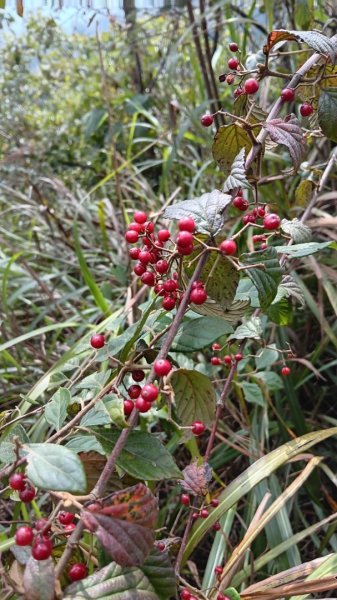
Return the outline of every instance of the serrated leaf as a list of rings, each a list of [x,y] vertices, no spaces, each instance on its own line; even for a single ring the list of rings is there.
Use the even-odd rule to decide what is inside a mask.
[[[304,135],[297,119],[295,115],[292,114],[285,117],[285,119],[277,118],[264,122],[263,126],[267,131],[272,141],[278,144],[285,145],[288,149],[294,165],[295,169],[297,169],[301,163],[306,148],[306,144]]]
[[[232,166],[230,175],[227,178],[224,184],[223,191],[225,192],[233,190],[240,187],[243,188],[249,188],[251,187],[246,177],[245,160],[245,148],[242,148],[239,153],[235,158]]]
[[[282,278],[281,284],[278,287],[278,291],[276,296],[272,304],[279,302],[283,298],[294,297],[303,307],[305,304],[305,298],[302,290],[296,282],[290,275],[287,275]]]
[[[31,555],[26,565],[23,580],[23,584],[25,592],[25,600],[54,600],[55,584],[55,575],[54,562],[51,556],[50,558],[40,561],[35,560]]]
[[[212,478],[212,470],[208,463],[203,463],[199,466],[196,461],[194,461],[183,470],[184,479],[179,481],[180,485],[183,487],[184,491],[190,494],[198,496],[199,495],[205,496],[208,491],[208,486]]]
[[[234,299],[240,275],[228,258],[216,253],[212,253],[209,257],[204,267],[200,276],[200,280],[204,283],[206,291],[210,299],[214,301],[218,304],[225,310],[231,306]],[[194,271],[194,264],[191,264],[187,259],[184,263],[184,270],[190,279]],[[198,309],[199,305],[190,304],[192,309]],[[195,257],[192,254],[191,258]]]
[[[317,252],[330,246],[331,242],[310,242],[288,246],[275,246],[274,248],[278,253],[285,254],[293,258],[300,258],[311,255]]]
[[[318,121],[324,135],[329,139],[337,143],[337,88],[334,89],[322,89],[318,105]]]
[[[143,564],[153,545],[154,539],[154,526],[157,518],[158,510],[157,501],[150,490],[144,484],[140,483],[132,487],[115,493],[102,503],[97,502],[90,505],[81,512],[81,519],[88,530],[94,533],[104,548],[114,561],[123,566],[138,566]]]
[[[291,304],[288,299],[284,297],[276,303],[274,301],[269,307],[268,312],[268,316],[270,320],[279,325],[284,326],[289,325],[292,320],[292,308]]]
[[[161,552],[156,549],[153,549],[143,565],[142,570],[150,581],[158,596],[159,600],[167,600],[176,596],[176,580],[174,570],[167,552]]]
[[[67,408],[71,401],[71,394],[69,390],[65,388],[60,388],[52,397],[49,403],[46,405],[44,415],[46,420],[49,424],[54,426],[57,431],[61,428],[67,416]]]
[[[261,339],[262,332],[262,328],[261,323],[259,317],[252,317],[244,323],[237,327],[234,333],[230,337],[229,335],[228,341],[234,339],[238,340],[251,339]]]
[[[250,306],[254,308],[259,308],[260,304],[258,296],[258,292],[256,287],[253,283],[249,277],[243,277],[240,281],[236,293],[236,298],[243,301],[245,300],[249,301]]]
[[[300,31],[286,30],[280,29],[282,30],[274,30],[269,34],[267,43],[263,49],[264,53],[268,54],[271,48],[277,43],[284,41],[296,41],[305,43],[317,52],[329,56],[332,63],[335,63],[337,49],[336,40],[332,38],[329,38],[322,33],[315,31]]]
[[[292,219],[293,220],[282,219],[281,224],[281,229],[287,234],[291,236],[295,243],[304,243],[310,241],[312,233],[310,227],[309,227],[300,221],[296,218]]]
[[[117,465],[127,473],[133,477],[151,481],[158,481],[166,478],[169,479],[181,477],[181,473],[174,461],[171,454],[159,440],[150,433],[139,431],[132,431],[129,435],[121,453],[117,460]],[[113,449],[120,434],[120,431],[110,430],[106,428],[93,428],[93,432],[106,453],[110,454]]]
[[[64,446],[48,443],[25,444],[23,448],[26,455],[27,463],[26,474],[33,484],[42,489],[56,491],[66,491],[80,493],[85,492],[86,488],[86,479],[82,463],[76,454],[72,451]]]
[[[184,217],[192,217],[196,224],[196,230],[200,233],[215,235],[222,229],[224,222],[224,211],[231,201],[231,196],[218,190],[215,190],[209,193],[206,193],[199,197],[181,202],[168,207],[164,213],[164,217],[171,219],[180,219]]]
[[[239,258],[243,265],[250,265],[259,264],[263,265],[262,267],[250,268],[246,270],[246,274],[253,282],[258,291],[260,306],[264,312],[272,302],[276,295],[278,286],[281,280],[282,274],[281,268],[277,257],[277,253],[275,249],[270,247],[265,250],[244,254]]]
[[[211,345],[216,340],[223,335],[232,333],[233,329],[231,325],[222,318],[206,316],[199,318],[193,319],[192,324],[190,320],[181,324],[172,346],[173,351],[190,352],[202,349]]]
[[[176,411],[178,420],[183,426],[190,426],[195,420],[199,420],[209,426],[213,421],[215,413],[216,400],[214,388],[209,378],[205,375],[196,371],[184,369],[178,369],[173,372],[170,382],[174,391]]]
[[[220,304],[216,302],[211,299],[207,299],[205,303],[198,306],[193,304],[193,311],[199,314],[206,315],[204,316],[220,317],[227,322],[231,324],[234,324],[243,317],[247,309],[250,305],[250,301],[242,300],[238,299],[234,300],[230,307],[228,309],[224,309]]]
[[[110,415],[103,401],[99,400],[92,409],[91,409],[81,418],[80,425],[83,427],[87,427],[97,425],[108,424],[112,422]]]
[[[215,136],[212,148],[213,157],[226,176],[230,176],[231,170],[235,159],[241,150],[244,148],[247,155],[252,146],[252,142],[246,130],[238,123],[234,123],[232,124],[220,127]]]

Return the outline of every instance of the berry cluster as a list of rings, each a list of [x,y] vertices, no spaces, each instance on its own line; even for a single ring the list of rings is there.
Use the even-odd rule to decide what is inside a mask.
[[[22,502],[27,503],[31,502],[35,498],[36,494],[36,490],[29,481],[26,476],[24,472],[15,472],[10,476],[9,481],[9,485],[12,490],[18,491],[19,498]]]
[[[212,356],[210,360],[211,364],[214,366],[218,366],[222,364],[228,365],[232,365],[239,362],[243,359],[243,355],[239,352],[234,354],[234,356],[227,354],[222,357],[221,357],[217,354]],[[221,345],[217,343],[213,343],[211,348],[213,352],[217,353],[222,350],[222,349]]]

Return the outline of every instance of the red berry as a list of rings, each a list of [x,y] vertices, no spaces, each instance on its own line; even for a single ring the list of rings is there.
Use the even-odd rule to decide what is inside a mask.
[[[166,292],[173,292],[177,290],[178,288],[178,283],[173,279],[169,279],[163,283],[163,287]]]
[[[174,309],[176,304],[176,299],[171,296],[165,296],[162,302],[162,306],[166,311],[170,311]]]
[[[131,375],[133,380],[136,382],[140,382],[144,380],[145,376],[145,374],[143,370],[137,369],[133,371],[132,371]]]
[[[249,206],[249,201],[241,196],[236,196],[233,200],[233,206],[239,210],[243,212],[247,210]]]
[[[159,377],[166,376],[172,369],[172,365],[169,360],[165,359],[159,359],[154,362],[154,370],[155,374]]]
[[[227,364],[232,364],[232,357],[229,355],[225,355],[223,361],[224,359],[224,363]]]
[[[192,517],[193,520],[197,520],[199,517],[199,513],[197,512],[193,512]]]
[[[58,514],[58,518],[59,522],[63,525],[67,525],[73,522],[75,518],[75,515],[72,513],[65,511],[60,511]]]
[[[247,214],[243,216],[242,221],[244,225],[248,224],[249,223],[254,223],[256,222],[256,218],[254,214],[252,213],[247,213]]]
[[[141,211],[136,211],[134,214],[134,220],[136,223],[143,224],[147,221],[147,216],[145,212]]]
[[[201,123],[204,127],[208,127],[212,125],[214,120],[212,116],[213,115],[208,114],[204,114],[201,118]]]
[[[263,250],[267,248],[268,246],[268,244],[267,243],[263,243],[260,245],[260,249]]]
[[[33,541],[34,535],[32,528],[28,526],[21,526],[16,530],[15,537],[15,543],[20,546],[26,546],[31,545],[32,541]]]
[[[253,235],[252,238],[253,243],[257,243],[263,241],[264,239],[264,235],[259,235],[259,234],[257,235]]]
[[[254,78],[250,78],[246,80],[244,84],[244,92],[247,94],[255,94],[259,88],[259,82]]]
[[[165,260],[158,260],[160,261],[156,262],[155,267],[156,271],[160,274],[165,274],[168,270],[169,266],[167,261]]]
[[[152,407],[151,402],[150,402],[142,397],[138,397],[135,404],[136,406],[136,408],[139,412],[144,413],[148,412],[151,408]]]
[[[159,551],[161,552],[165,551],[166,547],[164,542],[157,542],[156,546]]]
[[[186,246],[177,246],[177,250],[179,253],[180,254],[184,256],[187,256],[193,253],[194,249],[193,244]]]
[[[212,349],[213,351],[217,351],[221,350],[221,345],[218,343],[213,343],[212,345]]]
[[[220,522],[218,521],[214,523],[212,527],[213,530],[215,531],[219,531],[221,528]]]
[[[43,533],[47,533],[51,530],[51,526],[49,522],[48,524],[48,519],[44,518],[39,518],[35,523],[35,527],[36,531],[40,531],[42,530],[45,532]]]
[[[24,489],[25,485],[25,474],[21,472],[16,472],[11,475],[9,479],[9,485],[12,490],[20,491],[20,490]]]
[[[180,231],[187,231],[191,233],[195,232],[195,227],[196,227],[194,219],[191,217],[184,217],[180,219],[178,223],[178,227]]]
[[[198,288],[192,289],[190,294],[189,301],[192,303],[199,305],[203,304],[207,299],[207,295],[206,291],[202,288]]]
[[[151,260],[151,253],[147,250],[143,250],[139,252],[139,260],[142,264],[147,265]]]
[[[131,399],[137,399],[140,395],[141,391],[141,387],[139,385],[135,384],[136,385],[131,385],[129,389],[128,390],[128,394]]]
[[[146,271],[141,277],[141,281],[146,285],[150,287],[153,287],[155,284],[155,277],[154,273],[150,271]]]
[[[238,362],[242,360],[243,359],[243,355],[240,353],[236,353],[234,356],[236,362]]]
[[[154,232],[154,226],[153,222],[149,221],[145,223],[144,226],[147,233],[150,234]]]
[[[214,570],[215,574],[220,575],[221,575],[223,571],[223,567],[219,565],[215,567]]]
[[[281,371],[281,374],[284,376],[289,376],[291,372],[291,369],[289,367],[285,366],[284,366]]]
[[[133,269],[134,273],[138,276],[142,276],[146,271],[146,267],[140,262],[138,262],[134,267]]]
[[[207,518],[209,514],[208,510],[206,509],[202,509],[200,512],[201,519],[202,518]]]
[[[280,225],[281,221],[279,216],[278,215],[273,213],[266,214],[263,220],[263,225],[265,229],[269,230],[273,230],[277,229]]]
[[[230,58],[228,61],[228,67],[233,70],[236,70],[239,65],[239,61],[235,58]]]
[[[149,402],[153,402],[157,399],[159,392],[158,388],[154,385],[154,384],[150,383],[144,385],[141,391],[141,395],[143,399]]]
[[[102,334],[94,334],[91,338],[90,343],[93,348],[98,349],[102,348],[105,344],[105,336]]]
[[[157,236],[158,236],[158,240],[165,243],[170,238],[170,234],[169,230],[165,229],[161,229],[160,231],[159,229]]]
[[[144,231],[144,226],[141,225],[137,223],[133,222],[129,224],[128,229],[129,230],[133,230],[139,233],[145,232]]]
[[[193,236],[191,232],[184,230],[177,235],[176,240],[177,245],[181,247],[185,247],[189,246],[194,243],[193,242]]]
[[[212,356],[210,361],[212,365],[216,366],[221,364],[222,361],[221,361],[220,357],[214,356]]]
[[[230,73],[225,77],[225,80],[228,85],[232,85],[235,79],[235,78],[234,74]]]
[[[83,563],[74,563],[70,568],[68,572],[68,576],[71,580],[72,581],[78,581],[84,579],[88,574],[88,570],[87,566]]]
[[[229,600],[231,599],[227,596],[221,593],[220,592],[217,596],[216,600]]]
[[[240,87],[239,87],[235,89],[233,94],[235,99],[242,95],[244,92],[244,90]]]
[[[295,96],[295,92],[294,89],[290,88],[284,88],[281,93],[281,97],[284,102],[289,102],[293,100]]]
[[[158,283],[154,286],[154,292],[159,296],[163,296],[165,295],[165,291],[163,285],[164,284]]]
[[[205,430],[206,428],[204,423],[200,421],[195,421],[192,425],[192,433],[197,436],[201,435]]]
[[[180,498],[180,503],[183,505],[188,506],[190,503],[190,499],[188,494],[182,494]]]
[[[132,244],[137,242],[139,238],[139,235],[137,231],[133,230],[128,230],[125,234],[125,239],[128,243]]]
[[[45,539],[44,540],[40,540],[35,542],[32,548],[32,555],[35,560],[45,560],[49,558],[51,556],[53,547],[51,540]]]
[[[213,507],[217,507],[219,504],[219,500],[216,498],[215,498],[211,500],[211,506]]]
[[[134,247],[136,248],[131,248],[129,251],[129,255],[132,260],[137,260],[139,258],[140,250],[141,249]]]
[[[184,589],[180,592],[180,596],[181,600],[190,600],[191,598],[191,593],[186,589]]]
[[[226,255],[232,255],[236,254],[237,250],[237,246],[235,241],[230,239],[228,240],[224,240],[224,241],[220,243],[219,248],[222,253]]]
[[[265,215],[265,208],[263,207],[258,207],[257,210],[257,216],[260,217],[264,217]]]
[[[125,399],[123,403],[124,414],[125,416],[129,416],[132,412],[134,407],[134,402],[130,399]]]
[[[26,503],[30,502],[35,498],[36,492],[35,488],[29,484],[26,484],[24,488],[23,489],[19,491],[19,496],[20,500]]]
[[[238,51],[238,47],[237,43],[233,42],[232,41],[229,45],[229,50],[233,52],[237,52]]]
[[[300,105],[300,112],[301,116],[306,117],[310,116],[313,112],[313,110],[314,110],[312,105],[308,103],[303,103],[305,104]]]

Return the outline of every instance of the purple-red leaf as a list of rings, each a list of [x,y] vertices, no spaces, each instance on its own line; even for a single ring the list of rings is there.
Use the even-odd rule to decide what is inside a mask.
[[[294,41],[306,43],[309,47],[322,54],[328,55],[332,63],[334,63],[336,59],[337,47],[337,41],[335,35],[333,38],[329,38],[322,33],[317,31],[303,31],[281,30],[274,30],[269,35],[267,44],[263,47],[263,53],[268,54],[272,47],[276,44],[283,41]]]
[[[285,145],[288,149],[295,168],[298,168],[302,160],[306,145],[304,135],[297,119],[292,113],[284,119],[278,118],[263,123],[263,127],[267,130],[272,141],[278,144]]]
[[[195,495],[206,495],[208,490],[208,485],[211,479],[212,470],[208,463],[204,463],[198,467],[196,460],[183,470],[184,479],[179,481],[184,490],[189,493]]]

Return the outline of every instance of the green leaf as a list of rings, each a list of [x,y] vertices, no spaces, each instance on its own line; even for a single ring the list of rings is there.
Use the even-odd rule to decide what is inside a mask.
[[[254,376],[262,381],[267,387],[270,392],[274,392],[283,389],[284,385],[283,381],[280,376],[276,373],[272,371],[263,371],[261,372],[257,372]]]
[[[292,238],[295,244],[309,242],[312,234],[311,229],[296,218],[291,220],[283,219],[281,222],[281,229]]]
[[[270,320],[282,326],[290,325],[288,324],[291,323],[293,314],[291,302],[287,298],[283,298],[276,303],[274,302],[270,305],[267,313]]]
[[[142,570],[149,580],[156,592],[160,600],[166,600],[169,598],[176,596],[176,580],[173,567],[167,552],[160,552],[155,548],[146,559],[145,563],[142,566]]]
[[[264,397],[261,388],[255,383],[246,382],[242,382],[240,385],[242,388],[244,395],[246,401],[250,403],[259,405],[263,407],[266,405]]]
[[[285,117],[285,119],[277,118],[265,122],[263,126],[267,131],[271,140],[277,144],[284,145],[288,148],[294,167],[297,169],[301,163],[306,147],[305,138],[297,118],[293,114]]]
[[[314,254],[315,253],[330,246],[332,242],[309,242],[307,243],[298,244],[290,246],[278,246],[274,247],[277,253],[286,254],[293,258],[299,258]]]
[[[294,297],[303,307],[305,304],[305,300],[304,295],[302,290],[290,274],[283,277],[281,282],[278,288],[277,294],[272,304],[273,305],[277,303],[283,298]]]
[[[231,170],[235,160],[241,150],[245,149],[247,155],[252,146],[252,142],[246,130],[238,123],[234,123],[232,124],[220,127],[215,136],[212,148],[213,157],[227,177],[230,176]]]
[[[318,121],[324,135],[329,139],[337,143],[337,88],[331,89],[322,89],[319,99],[318,108]]]
[[[233,587],[229,587],[224,590],[224,595],[230,599],[228,600],[240,600],[240,595],[238,591]]]
[[[233,334],[229,336],[228,341],[234,339],[238,340],[249,339],[261,339],[262,331],[261,323],[259,317],[255,317],[253,316],[243,324],[239,325]]]
[[[208,425],[214,421],[216,399],[214,388],[209,378],[203,374],[195,371],[184,369],[176,369],[173,373],[170,381],[174,390],[176,411],[178,420],[183,426],[190,426],[195,420],[199,420]]]
[[[224,211],[231,201],[231,196],[218,190],[215,190],[209,193],[206,193],[199,197],[181,202],[168,207],[165,211],[164,216],[169,219],[180,219],[184,217],[192,217],[196,224],[196,229],[199,233],[216,235],[222,229],[224,222]]]
[[[105,455],[105,452],[102,447],[100,443],[99,443],[94,435],[78,435],[71,438],[67,441],[66,446],[72,450],[77,453],[83,452],[87,452],[87,453],[92,451],[97,452],[100,454]]]
[[[34,443],[24,445],[24,450],[27,460],[27,477],[31,480],[33,484],[42,489],[56,491],[65,491],[81,493],[86,491],[86,479],[82,463],[78,457],[74,452],[63,446],[49,443]]]
[[[50,401],[45,408],[44,415],[46,420],[49,424],[54,426],[57,431],[61,428],[67,416],[67,410],[68,406],[71,401],[71,394],[69,390],[65,388],[60,388],[52,397]]]
[[[14,462],[16,459],[16,446],[13,440],[16,436],[22,444],[29,442],[29,438],[24,428],[19,424],[17,424],[9,428],[9,430],[3,435],[1,444],[0,445],[0,462],[7,464]]]
[[[295,23],[298,27],[306,30],[310,29],[313,24],[314,20],[314,0],[296,0],[296,3],[294,4],[295,18]]]
[[[28,561],[25,568],[23,580],[23,585],[25,592],[25,600],[54,600],[55,584],[56,579],[55,576],[54,560],[50,557],[41,561],[36,560],[31,556]]]
[[[76,389],[81,389],[96,390],[97,392],[102,390],[108,381],[111,374],[111,369],[106,371],[100,371],[102,372],[97,371],[84,378],[80,382],[76,384]]]
[[[224,184],[223,191],[225,192],[233,190],[239,187],[244,188],[249,188],[251,187],[246,177],[245,162],[245,148],[242,148],[239,153],[234,160],[231,170],[230,176],[226,180]]]
[[[202,349],[211,345],[216,340],[223,335],[232,333],[233,327],[222,318],[218,317],[211,317],[207,316],[203,317],[186,321],[181,325],[175,338],[172,348],[173,351],[190,352]]]
[[[277,361],[279,357],[279,353],[276,349],[276,345],[274,344],[266,348],[264,348],[260,354],[255,358],[255,362],[257,370],[262,370],[272,365]]]
[[[207,293],[210,299],[214,301],[224,311],[230,307],[234,299],[239,280],[239,273],[235,268],[228,258],[216,253],[212,253],[209,257],[204,267],[200,276],[200,280],[204,282]],[[190,264],[189,259],[184,262],[184,270],[190,278],[194,270],[194,264]],[[190,305],[194,310],[194,304]],[[193,254],[190,258],[194,258]]]
[[[152,434],[136,430],[131,432],[128,437],[123,449],[117,460],[117,465],[127,473],[135,478],[153,481],[158,481],[164,479],[171,479],[181,477],[181,473],[174,461],[170,453],[160,441]],[[93,428],[92,431],[99,442],[107,454],[111,453],[121,432],[104,428]]]
[[[240,279],[235,298],[241,300],[249,300],[250,307],[256,308],[260,308],[260,304],[258,296],[258,292],[256,287],[251,280],[247,277],[242,277],[244,278]]]
[[[257,264],[262,265],[262,267],[250,268],[246,270],[246,275],[252,280],[258,291],[260,305],[262,310],[265,311],[272,302],[277,293],[277,289],[282,277],[282,271],[277,257],[277,253],[275,249],[271,247],[264,250],[241,255],[240,260],[245,266]]]
[[[127,423],[126,423],[122,398],[121,398],[113,394],[111,394],[104,397],[103,401],[105,408],[109,415],[112,422],[119,427],[123,428],[127,426]]]
[[[111,423],[111,418],[109,413],[105,405],[102,400],[99,400],[94,407],[89,410],[82,418],[80,422],[80,426],[84,427],[88,427],[90,426],[107,424]]]

